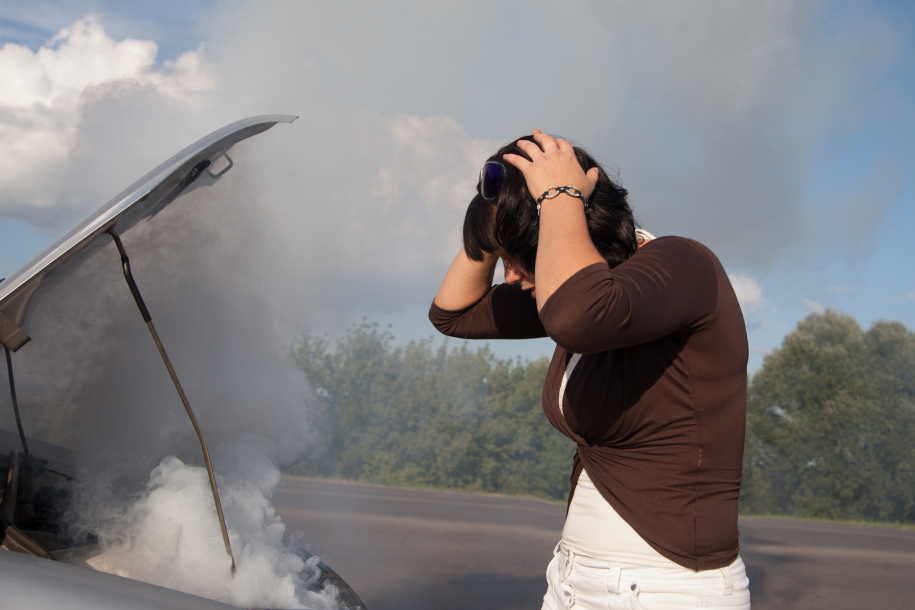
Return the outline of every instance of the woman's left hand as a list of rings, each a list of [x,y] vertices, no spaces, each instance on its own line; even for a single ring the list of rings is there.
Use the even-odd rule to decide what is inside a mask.
[[[542,148],[527,140],[521,140],[516,143],[531,158],[531,162],[515,154],[506,154],[502,158],[522,172],[531,196],[536,199],[552,186],[573,186],[580,190],[586,201],[589,199],[598,181],[598,168],[589,169],[587,173],[581,168],[571,144],[562,139],[556,139],[538,130],[533,130],[533,138]]]

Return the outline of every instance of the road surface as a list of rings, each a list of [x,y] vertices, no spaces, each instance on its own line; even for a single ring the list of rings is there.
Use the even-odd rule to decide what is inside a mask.
[[[563,527],[564,505],[526,499],[435,491],[423,491],[340,482],[284,478],[273,502],[289,533],[303,531],[303,540],[351,585],[371,610],[398,610],[539,609],[545,588],[544,571]],[[740,520],[742,556],[748,568],[754,610],[810,609],[915,608],[915,531],[782,519],[756,518]]]

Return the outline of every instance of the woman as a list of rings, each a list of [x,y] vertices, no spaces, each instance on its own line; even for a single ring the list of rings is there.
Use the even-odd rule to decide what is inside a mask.
[[[543,408],[551,424],[577,443],[566,524],[547,571],[548,588],[543,608],[685,608],[715,605],[750,608],[748,581],[738,551],[737,510],[745,426],[747,341],[743,317],[727,275],[712,252],[696,241],[669,236],[639,243],[625,190],[614,184],[590,156],[566,142],[535,131],[498,151],[484,166],[477,194],[465,215],[464,248],[453,262],[433,302],[429,318],[443,334],[465,338],[528,338],[550,336],[558,344],[544,383]],[[491,288],[497,259],[503,259],[506,283]]]

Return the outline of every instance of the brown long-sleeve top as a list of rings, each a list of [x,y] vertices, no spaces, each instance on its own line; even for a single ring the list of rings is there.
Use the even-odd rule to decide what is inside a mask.
[[[563,283],[538,312],[530,292],[508,284],[495,285],[480,302],[460,311],[445,311],[433,303],[429,318],[441,333],[461,338],[514,339],[550,336],[557,344],[544,384],[543,409],[551,424],[578,444],[572,475],[572,494],[583,466],[603,497],[657,552],[681,565],[697,571],[728,566],[738,555],[737,505],[740,486],[745,424],[748,346],[744,320],[735,293],[718,258],[702,244],[685,238],[663,237],[646,244],[624,263],[610,270],[606,264],[589,265]],[[566,386],[562,411],[558,403],[560,384],[573,353],[583,354]]]

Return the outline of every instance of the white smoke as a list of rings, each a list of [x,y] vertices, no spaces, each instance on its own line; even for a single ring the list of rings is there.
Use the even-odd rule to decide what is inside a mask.
[[[206,471],[203,467],[188,466],[174,456],[167,456],[151,473],[147,492],[120,514],[107,516],[105,523],[96,526],[101,552],[86,561],[95,569],[189,593],[241,607],[302,608],[328,610],[338,608],[338,589],[329,583],[316,591],[308,590],[320,584],[321,574],[317,556],[304,560],[284,542],[285,526],[272,508],[271,499],[280,479],[280,472],[268,455],[269,447],[255,438],[247,438],[222,449],[225,472],[218,482],[237,570],[233,576],[221,533]]]

